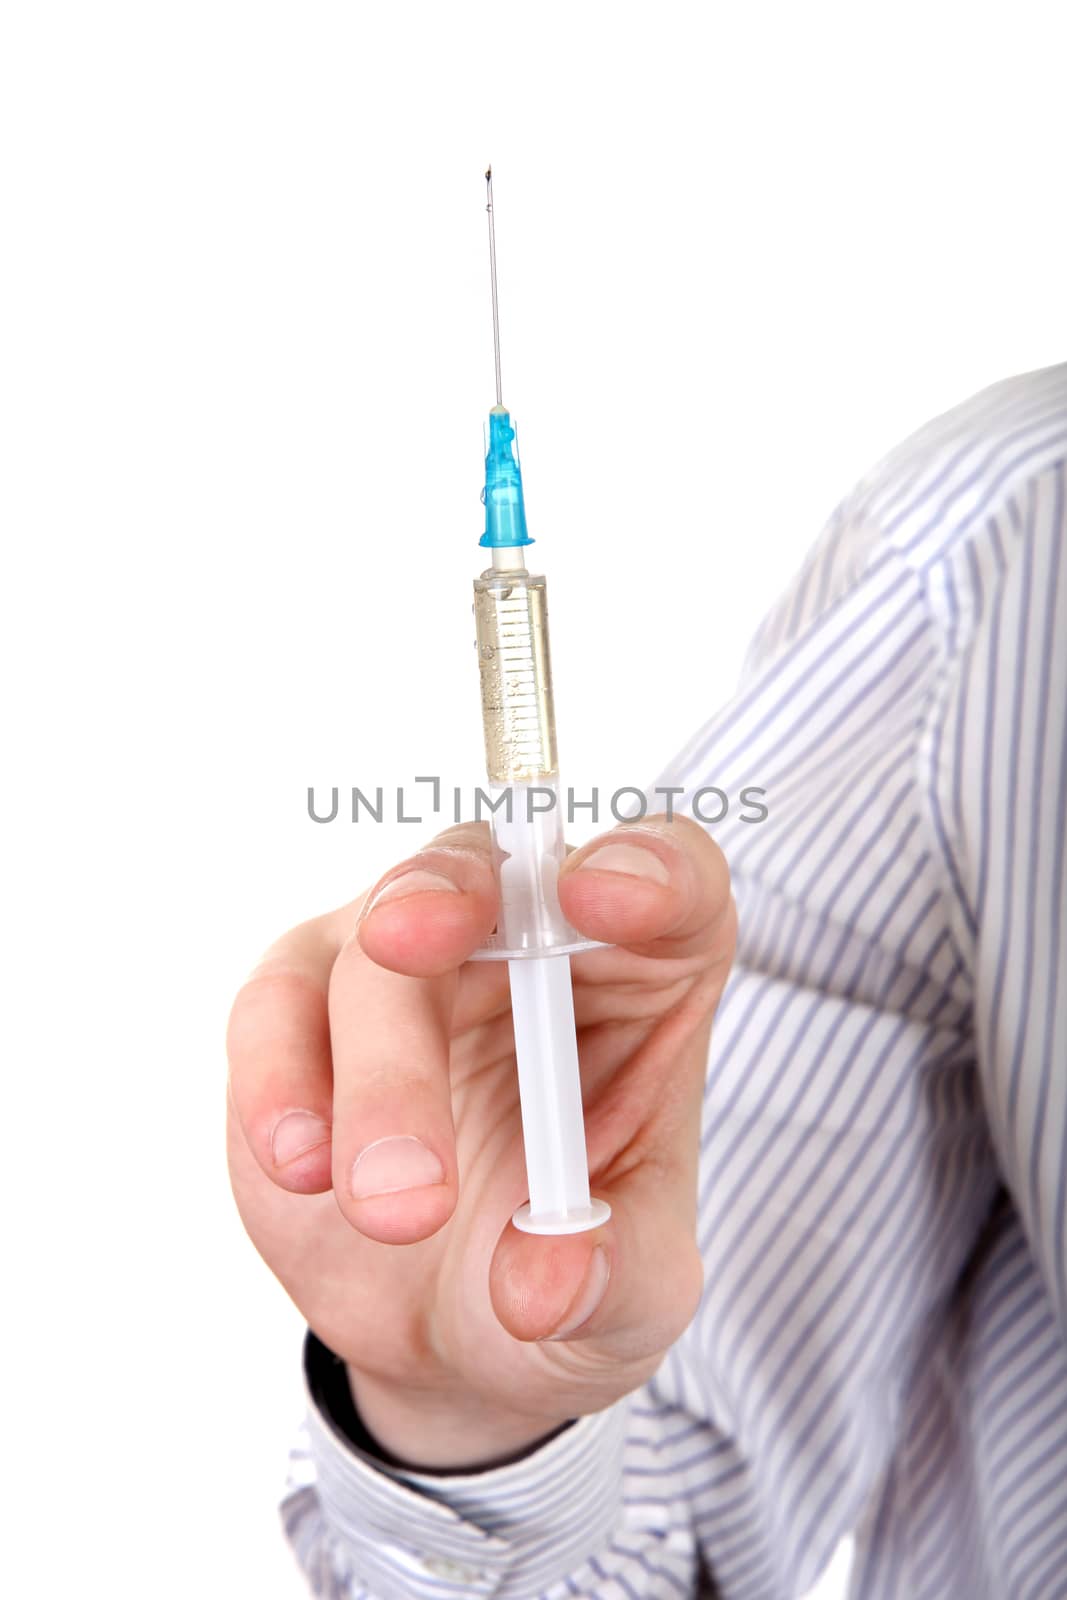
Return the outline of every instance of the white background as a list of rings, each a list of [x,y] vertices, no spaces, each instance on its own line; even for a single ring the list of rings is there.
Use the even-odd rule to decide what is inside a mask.
[[[505,396],[518,421],[536,566],[549,573],[564,780],[580,786],[646,782],[732,689],[745,640],[851,482],[902,435],[990,380],[1062,358],[1063,91],[1053,5],[368,5],[332,3],[36,4],[7,5],[0,41],[3,628],[6,698],[5,1163],[5,1524],[0,1586],[7,1594],[232,1595],[296,1600],[305,1591],[277,1531],[275,1506],[299,1401],[300,1318],[245,1240],[230,1200],[223,1162],[223,1028],[232,993],[265,944],[290,924],[351,896],[425,831],[309,822],[306,786],[396,785],[426,772],[469,787],[483,773],[468,586],[479,562],[482,420],[493,399],[483,168],[495,167]]]

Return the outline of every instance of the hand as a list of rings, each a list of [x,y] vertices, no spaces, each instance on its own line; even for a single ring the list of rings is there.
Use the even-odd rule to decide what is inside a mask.
[[[695,1231],[701,1107],[710,1024],[733,958],[735,915],[724,857],[697,823],[659,817],[617,828],[569,855],[558,880],[561,906],[577,930],[612,946],[571,957],[591,1190],[611,1202],[612,1217],[600,1230],[572,1236],[536,1237],[514,1229],[510,1215],[527,1196],[506,962],[468,962],[495,924],[497,905],[487,825],[453,827],[385,876],[372,893],[293,930],[272,947],[235,1000],[229,1026],[228,1150],[233,1191],[251,1238],[321,1340],[346,1360],[358,1408],[370,1432],[396,1457],[426,1468],[469,1465],[519,1450],[577,1416],[606,1408],[649,1378],[696,1312],[704,1282]],[[355,1198],[352,1173],[364,1148],[373,1147],[357,1174],[392,1192]]]

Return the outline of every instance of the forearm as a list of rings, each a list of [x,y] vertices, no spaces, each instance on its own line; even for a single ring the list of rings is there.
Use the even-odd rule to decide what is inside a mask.
[[[546,1428],[544,1420],[487,1410],[474,1402],[389,1389],[349,1366],[346,1373],[358,1417],[386,1464],[418,1471],[435,1472],[485,1471],[504,1466],[534,1451],[569,1425],[567,1421]]]

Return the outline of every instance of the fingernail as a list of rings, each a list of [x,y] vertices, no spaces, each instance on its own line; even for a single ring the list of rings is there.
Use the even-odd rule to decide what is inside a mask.
[[[359,1199],[442,1183],[445,1177],[444,1169],[438,1157],[417,1139],[411,1136],[390,1136],[373,1142],[364,1149],[353,1166],[350,1184],[351,1198]]]
[[[379,890],[365,908],[364,915],[386,901],[400,898],[423,891],[441,891],[459,892],[456,884],[442,874],[423,869],[414,869],[392,880]]]
[[[563,1339],[571,1335],[596,1311],[604,1296],[610,1276],[610,1266],[605,1248],[597,1246],[594,1250],[576,1300],[567,1318],[554,1334],[547,1336],[547,1341]]]
[[[574,870],[580,871],[586,868],[616,872],[641,877],[663,884],[670,883],[669,869],[651,849],[632,844],[618,842],[605,845],[597,849]]]
[[[304,1111],[293,1111],[282,1116],[275,1126],[271,1136],[271,1148],[272,1158],[276,1166],[282,1166],[311,1149],[326,1142],[330,1138],[331,1128],[322,1118]]]

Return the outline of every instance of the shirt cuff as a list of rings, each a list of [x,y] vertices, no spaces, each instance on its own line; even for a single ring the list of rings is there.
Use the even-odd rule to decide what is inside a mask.
[[[583,1417],[522,1459],[487,1471],[437,1475],[386,1464],[351,1441],[317,1401],[304,1360],[308,1444],[322,1513],[333,1537],[335,1574],[340,1563],[379,1600],[449,1600],[453,1595],[528,1600],[572,1574],[609,1542],[623,1515],[623,1454],[629,1416],[629,1396],[607,1410]]]

